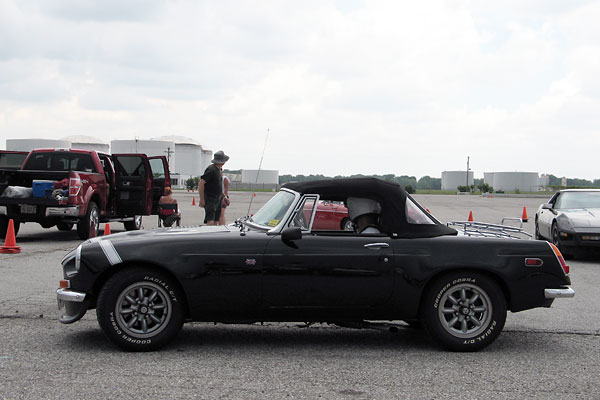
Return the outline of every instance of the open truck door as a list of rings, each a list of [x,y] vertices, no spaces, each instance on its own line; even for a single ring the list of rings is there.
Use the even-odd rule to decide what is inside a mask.
[[[152,208],[151,213],[157,215],[159,212],[159,202],[160,198],[164,193],[164,189],[171,186],[170,174],[168,162],[166,156],[156,156],[152,157],[149,157],[149,161],[152,173]]]
[[[124,216],[150,215],[152,210],[152,171],[148,157],[144,154],[113,154],[112,158],[115,170],[115,177],[116,203],[115,207],[117,214]]]

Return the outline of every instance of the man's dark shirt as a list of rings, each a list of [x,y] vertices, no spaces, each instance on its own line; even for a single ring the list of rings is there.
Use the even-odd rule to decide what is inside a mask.
[[[221,171],[215,164],[211,164],[211,165],[207,167],[204,173],[201,177],[205,182],[204,191],[205,196],[217,197],[222,194],[222,176]]]

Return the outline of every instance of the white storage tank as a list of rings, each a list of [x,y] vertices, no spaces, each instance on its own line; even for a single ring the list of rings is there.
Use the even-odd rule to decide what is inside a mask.
[[[88,136],[82,135],[73,136],[63,137],[62,140],[69,141],[72,149],[76,149],[93,150],[99,152],[109,153],[109,144],[102,141],[96,138]]]
[[[539,190],[540,186],[540,180],[537,172],[488,172],[484,174],[484,182],[493,187],[494,191],[506,191],[510,192],[514,191],[529,192],[535,192]]]
[[[467,170],[461,171],[443,171],[441,178],[441,189],[447,191],[457,191],[457,186],[463,186],[467,185]],[[468,173],[468,186],[474,185],[474,171],[469,170]]]
[[[166,156],[169,160],[169,167],[170,171],[177,171],[176,166],[175,143],[171,141],[147,140],[133,139],[135,140],[115,140],[111,141],[111,154],[128,153],[141,153],[150,156]]]
[[[242,169],[241,172],[241,182],[247,184],[262,184],[277,185],[279,182],[279,170],[250,170]]]
[[[56,148],[67,149],[71,147],[71,142],[67,140],[49,139],[37,139],[6,139],[6,150],[13,151],[26,151],[28,152],[35,149],[52,148]]]
[[[174,157],[177,170],[172,170],[172,172],[178,173],[183,176],[189,177],[200,176],[204,170],[202,160],[203,147],[200,143],[190,138],[181,136],[162,136],[158,137],[152,138],[153,141],[171,142],[175,144],[175,152],[172,157]]]

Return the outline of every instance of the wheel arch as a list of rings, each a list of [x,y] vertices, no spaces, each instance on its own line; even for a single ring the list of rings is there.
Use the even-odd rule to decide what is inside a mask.
[[[95,308],[98,297],[101,290],[105,283],[115,274],[126,269],[139,267],[149,271],[155,271],[167,276],[177,284],[177,288],[182,295],[185,318],[189,317],[190,313],[189,306],[189,302],[187,297],[187,293],[183,290],[183,285],[174,273],[167,268],[159,264],[146,261],[128,261],[114,265],[102,272],[97,278],[94,283],[93,290],[93,296],[92,301],[90,304],[90,308]]]

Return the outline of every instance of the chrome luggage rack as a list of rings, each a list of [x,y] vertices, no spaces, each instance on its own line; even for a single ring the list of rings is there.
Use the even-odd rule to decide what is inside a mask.
[[[466,221],[452,221],[447,223],[447,226],[452,227],[456,229],[463,234],[467,236],[487,237],[521,239],[532,239],[532,234],[524,231],[522,227],[522,220],[519,218],[507,218],[502,218],[502,224],[496,224],[480,222]],[[520,226],[518,227],[504,225],[504,221],[520,221]]]

